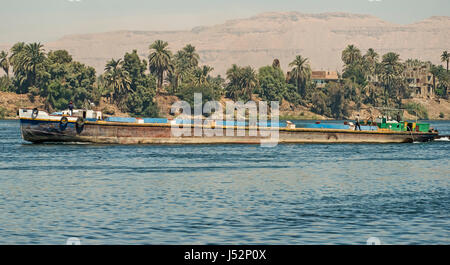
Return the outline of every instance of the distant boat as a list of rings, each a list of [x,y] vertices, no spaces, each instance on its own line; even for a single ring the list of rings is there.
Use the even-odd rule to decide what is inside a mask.
[[[253,126],[243,123],[218,121],[207,125],[199,125],[177,119],[173,120],[161,118],[150,118],[104,117],[100,111],[86,110],[74,110],[72,114],[67,110],[50,114],[44,111],[36,109],[19,109],[21,132],[24,140],[35,143],[50,142],[83,142],[107,144],[259,144],[263,140],[270,140],[269,133],[277,131],[277,143],[403,143],[431,141],[439,137],[438,132],[430,127],[429,123],[405,122],[390,121],[383,116],[374,121],[361,123],[361,130],[355,130],[351,121],[340,124],[323,124],[319,122],[315,124],[307,124],[301,128],[297,128],[292,122],[281,122],[277,124],[264,123]],[[182,124],[191,132],[191,136],[175,136],[172,132],[172,125]],[[223,132],[221,136],[208,136],[203,130],[214,129]],[[200,127],[202,131],[201,135],[196,136],[194,130]],[[232,136],[227,136],[226,130],[233,132]],[[251,131],[256,129],[257,133],[252,136]]]

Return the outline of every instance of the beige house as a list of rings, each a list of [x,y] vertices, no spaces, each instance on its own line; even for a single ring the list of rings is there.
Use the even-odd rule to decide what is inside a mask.
[[[316,83],[317,87],[324,87],[325,85],[326,84],[331,81],[338,81],[339,79],[338,73],[335,71],[312,71],[311,78],[314,83]]]

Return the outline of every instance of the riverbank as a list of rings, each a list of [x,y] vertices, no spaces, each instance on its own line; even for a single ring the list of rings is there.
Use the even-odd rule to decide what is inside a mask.
[[[28,94],[18,94],[10,92],[0,92],[0,119],[11,120],[18,119],[17,111],[21,108],[32,108],[45,109],[45,100],[38,96],[32,96]],[[108,115],[112,115],[126,117],[131,116],[127,113],[123,113],[116,105],[108,103],[106,99],[102,99],[97,107],[100,110],[104,113]]]
[[[45,109],[45,100],[38,96],[32,97],[26,94],[18,94],[10,92],[0,92],[0,119],[18,119],[17,112],[19,108],[34,108]],[[427,112],[429,120],[450,120],[450,101],[445,99],[425,99],[414,98],[402,100],[404,104],[409,103],[421,104]],[[279,120],[332,120],[332,118],[315,113],[310,110],[312,106],[308,107],[292,104],[284,100],[280,104]],[[173,103],[180,99],[172,95],[159,95],[154,98],[158,105],[160,117],[173,118],[173,115],[170,114],[170,109]],[[129,117],[130,115],[121,111],[116,105],[108,103],[106,99],[102,99],[100,103],[96,108],[108,115]],[[353,110],[350,114],[348,118],[353,119],[358,115],[363,119],[369,118],[370,116],[375,117],[381,115],[380,110],[373,107],[363,105],[360,110]],[[407,111],[403,111],[403,118],[406,120],[413,120],[417,117]],[[220,101],[223,106],[231,99],[223,98]],[[353,105],[351,109],[356,109]]]

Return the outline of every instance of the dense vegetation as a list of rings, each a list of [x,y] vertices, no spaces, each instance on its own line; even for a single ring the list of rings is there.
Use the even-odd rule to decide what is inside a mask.
[[[62,50],[45,53],[41,44],[37,43],[26,44],[24,43],[17,43],[11,49],[11,54],[8,58],[5,51],[1,53],[0,63],[7,74],[1,81],[2,90],[15,92],[21,94],[28,93],[31,99],[36,96],[40,96],[45,99],[46,108],[50,110],[66,108],[71,99],[77,106],[85,107],[92,102],[98,102],[100,95],[95,85],[96,77],[94,68],[86,66],[78,62],[73,61],[68,52]],[[10,77],[8,71],[10,65],[15,77]]]
[[[375,106],[404,107],[417,114],[425,116],[422,106],[402,105],[402,99],[410,97],[411,93],[404,72],[407,67],[413,65],[428,65],[433,78],[434,88],[438,96],[446,97],[450,79],[448,70],[450,54],[446,51],[441,54],[441,61],[447,64],[447,68],[416,60],[401,61],[398,54],[390,52],[381,56],[372,49],[367,50],[364,55],[355,45],[350,45],[342,52],[343,70],[338,81],[319,86],[311,79],[311,69],[308,58],[298,55],[289,63],[290,70],[286,73],[280,68],[280,63],[277,58],[269,65],[256,69],[249,66],[232,65],[226,72],[226,79],[220,76],[212,76],[213,67],[199,64],[200,58],[195,47],[189,44],[174,54],[169,50],[167,41],[158,40],[149,46],[149,58],[140,58],[135,50],[126,53],[123,58],[112,59],[105,64],[104,72],[97,76],[93,68],[75,61],[67,51],[59,50],[46,53],[40,43],[16,43],[9,52],[4,51],[0,52],[0,67],[6,74],[0,78],[0,90],[29,95],[31,99],[37,96],[43,97],[47,110],[64,109],[71,100],[78,107],[89,107],[100,103],[102,99],[117,106],[121,111],[140,116],[159,116],[158,107],[155,100],[155,95],[172,95],[193,104],[193,94],[200,91],[203,95],[203,100],[220,100],[223,96],[235,100],[250,100],[287,101],[295,105],[302,105],[319,114],[335,118],[348,117],[353,109],[359,109],[362,105]]]

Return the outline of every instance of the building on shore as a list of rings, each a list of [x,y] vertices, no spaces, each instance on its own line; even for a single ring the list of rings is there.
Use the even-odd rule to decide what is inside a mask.
[[[438,79],[433,76],[430,72],[432,64],[428,62],[421,62],[417,60],[409,60],[404,63],[406,67],[403,74],[405,79],[412,91],[412,96],[418,98],[435,98],[435,93],[434,89],[438,84]]]
[[[335,71],[312,71],[311,76],[312,81],[318,86],[316,87],[323,87],[328,83],[332,81],[338,81],[339,79],[338,73]]]
[[[435,88],[439,87],[439,79],[432,74],[431,71],[433,64],[430,62],[424,62],[422,61],[409,59],[405,61],[404,66],[403,77],[411,92],[411,96],[415,98],[431,99],[436,97],[436,93]],[[315,83],[317,88],[323,88],[328,82],[338,82],[340,78],[337,71],[326,71],[320,70],[320,71],[311,71],[311,80]],[[381,81],[377,75],[367,75],[367,81],[375,85],[382,86]],[[450,88],[446,91],[450,97]]]

